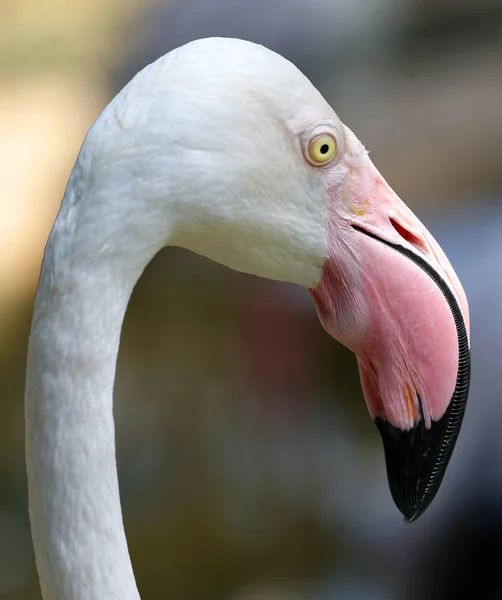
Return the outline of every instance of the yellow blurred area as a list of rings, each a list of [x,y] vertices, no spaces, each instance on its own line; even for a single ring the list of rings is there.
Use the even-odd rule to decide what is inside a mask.
[[[0,83],[0,160],[2,171],[0,236],[2,249],[0,256],[0,290],[2,318],[9,303],[33,289],[40,266],[40,259],[48,233],[60,204],[66,180],[86,131],[98,113],[103,101],[103,96],[95,83],[86,84],[80,79],[73,80],[62,75],[46,73],[38,76]]]
[[[13,0],[3,0],[0,10],[0,63],[3,73],[19,73],[22,69],[30,72],[58,67],[66,67],[74,70],[77,66],[99,73],[102,62],[109,62],[115,51],[121,24],[142,4],[139,0],[74,0],[26,0],[20,3]]]
[[[60,203],[68,176],[87,130],[102,109],[109,94],[103,83],[116,48],[120,24],[130,17],[138,3],[123,1],[83,1],[71,2],[60,0],[14,2],[5,0],[0,7],[0,161],[1,168],[0,225],[1,252],[0,257],[0,332],[12,302],[34,291],[44,244]]]

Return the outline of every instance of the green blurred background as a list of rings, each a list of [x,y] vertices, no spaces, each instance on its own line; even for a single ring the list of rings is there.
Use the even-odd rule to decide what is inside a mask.
[[[418,523],[406,527],[390,499],[379,437],[367,414],[353,357],[322,331],[306,291],[238,274],[178,249],[163,250],[146,270],[133,295],[124,326],[115,391],[118,463],[124,517],[133,563],[142,598],[184,600],[444,599],[465,593],[484,598],[502,598],[495,557],[502,540],[502,450],[497,427],[502,418],[500,387],[502,215],[502,3],[494,0],[175,0],[168,2],[123,0],[0,0],[0,599],[40,599],[27,517],[23,413],[24,369],[31,310],[44,245],[85,132],[112,96],[144,65],[188,40],[217,34],[260,41],[291,59],[313,80],[341,117],[365,143],[380,171],[444,245],[468,292],[473,313],[473,390],[463,435],[442,490],[430,510]]]

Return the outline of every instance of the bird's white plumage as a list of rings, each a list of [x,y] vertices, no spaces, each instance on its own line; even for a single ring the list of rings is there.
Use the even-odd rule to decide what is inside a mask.
[[[27,461],[32,529],[44,600],[138,600],[122,522],[115,459],[112,393],[121,326],[131,291],[149,260],[165,244],[180,245],[239,270],[309,286],[319,283],[326,254],[328,197],[319,172],[304,161],[302,146],[316,128],[331,128],[342,141],[346,132],[329,106],[308,81],[290,62],[258,45],[231,39],[206,39],[180,48],[146,68],[112,101],[89,132],[71,176],[59,214],[46,248],[30,339],[26,393]]]
[[[301,138],[308,138],[312,129],[324,125],[340,130],[342,126],[330,107],[310,83],[291,63],[261,46],[237,40],[211,39],[194,42],[163,57],[136,76],[105,110],[88,136],[89,167],[82,172],[86,187],[85,222],[93,229],[96,223],[108,223],[108,229],[100,228],[107,240],[112,239],[121,246],[129,246],[137,235],[139,247],[154,250],[167,244],[180,245],[238,270],[312,286],[318,283],[326,253],[324,241],[328,201],[327,194],[320,194],[321,175],[302,161]],[[99,243],[82,227],[82,245]],[[124,227],[127,223],[139,225],[124,236]]]

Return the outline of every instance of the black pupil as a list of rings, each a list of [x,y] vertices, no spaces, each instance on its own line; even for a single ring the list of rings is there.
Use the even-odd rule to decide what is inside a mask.
[[[320,149],[320,153],[324,155],[328,153],[329,149],[329,145],[327,144],[323,144]]]

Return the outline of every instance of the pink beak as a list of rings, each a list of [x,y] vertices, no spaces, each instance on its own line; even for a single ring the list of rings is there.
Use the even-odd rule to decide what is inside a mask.
[[[330,335],[351,349],[357,356],[362,386],[369,410],[381,434],[384,446],[390,490],[396,504],[409,522],[417,519],[429,505],[439,488],[459,433],[467,399],[470,375],[469,321],[467,298],[460,283],[447,258],[432,236],[387,184],[368,157],[364,156],[356,167],[349,170],[348,181],[328,189],[332,198],[327,258],[321,283],[311,291],[321,322]],[[345,198],[344,211],[340,210],[340,197]]]

